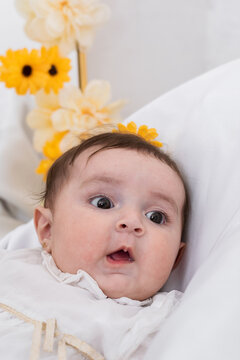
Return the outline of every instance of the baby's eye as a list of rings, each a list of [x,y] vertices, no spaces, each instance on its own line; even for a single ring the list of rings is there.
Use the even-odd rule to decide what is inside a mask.
[[[96,207],[103,209],[108,209],[113,207],[114,206],[112,202],[108,197],[102,196],[98,196],[96,197],[92,199],[91,199],[90,203]]]
[[[151,212],[146,213],[146,217],[150,219],[153,222],[159,224],[165,224],[166,222],[166,217],[162,212],[158,211],[149,211]]]

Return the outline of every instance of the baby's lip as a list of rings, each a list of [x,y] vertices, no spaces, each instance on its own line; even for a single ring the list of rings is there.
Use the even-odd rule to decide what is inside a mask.
[[[128,257],[124,258],[124,256],[121,260],[118,256],[116,262],[131,262],[135,261],[133,254],[133,251],[131,247],[126,246],[122,246],[120,247],[114,251],[108,254],[107,257],[110,257],[113,261],[114,259],[114,254],[120,253],[122,251],[128,255]]]

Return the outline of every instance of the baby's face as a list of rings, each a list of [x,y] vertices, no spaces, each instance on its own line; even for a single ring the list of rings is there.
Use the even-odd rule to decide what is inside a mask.
[[[154,157],[126,149],[114,149],[101,151],[88,160],[89,156],[95,149],[88,149],[76,159],[69,179],[56,198],[53,212],[49,212],[49,227],[45,236],[48,242],[48,247],[57,265],[63,272],[76,273],[78,269],[82,269],[92,276],[106,295],[111,298],[128,297],[133,299],[142,300],[152,296],[161,288],[168,278],[181,245],[182,217],[182,209],[185,198],[185,193],[183,185],[179,177],[171,168]]]

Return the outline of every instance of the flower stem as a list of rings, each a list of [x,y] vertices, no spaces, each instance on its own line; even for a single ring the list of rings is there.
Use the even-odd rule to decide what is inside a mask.
[[[78,69],[78,73],[79,87],[81,90],[83,92],[87,84],[87,68],[86,57],[86,53],[80,50],[79,44],[77,42],[76,47],[77,53]]]

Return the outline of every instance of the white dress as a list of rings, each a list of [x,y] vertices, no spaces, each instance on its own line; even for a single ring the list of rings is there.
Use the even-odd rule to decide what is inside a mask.
[[[46,359],[74,359],[139,360],[143,359],[149,344],[161,327],[163,322],[169,315],[181,298],[181,293],[173,290],[169,293],[159,293],[149,299],[142,301],[131,300],[127,298],[113,299],[107,298],[95,281],[85,272],[80,270],[75,274],[62,273],[56,266],[51,255],[39,248],[10,251],[0,249],[0,351],[1,359],[7,360]]]

